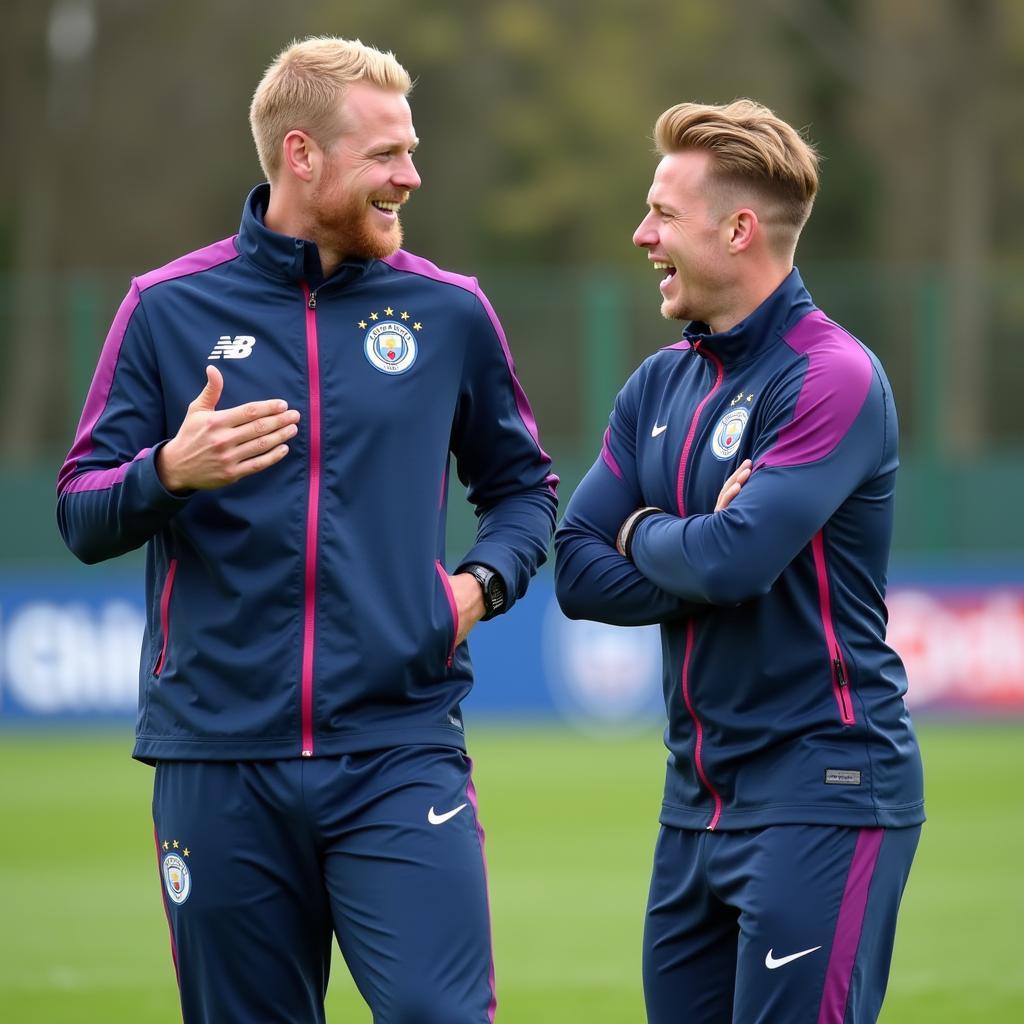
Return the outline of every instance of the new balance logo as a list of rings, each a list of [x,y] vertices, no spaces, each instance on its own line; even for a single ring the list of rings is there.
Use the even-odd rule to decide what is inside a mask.
[[[223,358],[228,359],[242,359],[250,356],[256,339],[252,336],[221,336],[207,359],[214,360]]]

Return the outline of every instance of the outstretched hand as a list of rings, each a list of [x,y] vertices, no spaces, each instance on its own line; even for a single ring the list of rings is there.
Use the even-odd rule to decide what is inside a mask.
[[[215,409],[223,391],[223,376],[217,368],[207,365],[207,383],[190,405],[178,433],[158,453],[156,467],[162,483],[171,492],[212,489],[232,483],[268,468],[283,459],[289,450],[286,442],[297,433],[300,412],[288,408],[287,403],[280,399],[263,400],[224,410]]]

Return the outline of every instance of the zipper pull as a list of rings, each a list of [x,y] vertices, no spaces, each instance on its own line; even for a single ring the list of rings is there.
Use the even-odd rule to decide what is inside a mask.
[[[837,656],[833,661],[833,665],[836,673],[838,684],[841,688],[848,686],[841,659]]]
[[[308,303],[308,308],[311,310],[315,310],[317,307],[317,295],[316,291],[311,291],[309,296]]]

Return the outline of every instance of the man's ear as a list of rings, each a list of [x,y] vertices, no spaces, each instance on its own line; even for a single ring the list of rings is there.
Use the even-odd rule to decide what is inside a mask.
[[[295,129],[287,133],[282,143],[283,165],[284,170],[304,182],[312,182],[320,157],[320,148],[312,138],[303,131]]]
[[[746,250],[752,243],[760,228],[759,222],[756,212],[749,208],[741,208],[733,213],[727,223],[727,241],[730,254],[735,254]]]

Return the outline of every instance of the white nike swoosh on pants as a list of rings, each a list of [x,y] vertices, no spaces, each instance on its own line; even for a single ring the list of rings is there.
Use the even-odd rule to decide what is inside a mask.
[[[765,959],[765,965],[769,970],[773,970],[783,966],[795,960],[821,949],[821,945],[798,952],[776,959],[773,955],[773,949],[769,949]]]
[[[451,810],[442,814],[437,814],[433,806],[429,809],[427,817],[430,824],[435,825],[440,825],[446,822],[455,816],[468,805],[464,803]]]

